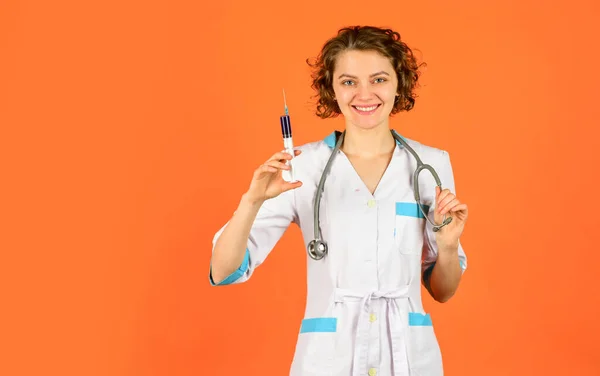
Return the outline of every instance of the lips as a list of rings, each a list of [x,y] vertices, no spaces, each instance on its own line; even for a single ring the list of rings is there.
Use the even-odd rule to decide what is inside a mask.
[[[356,112],[362,115],[369,115],[375,112],[381,105],[382,104],[375,104],[373,105],[359,105],[361,106],[353,105],[351,106]]]

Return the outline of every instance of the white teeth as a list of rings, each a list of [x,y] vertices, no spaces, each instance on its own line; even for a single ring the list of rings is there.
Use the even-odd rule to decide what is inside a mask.
[[[367,107],[361,107],[355,106],[358,110],[367,112],[370,111],[371,111],[377,108],[377,105],[373,106]]]

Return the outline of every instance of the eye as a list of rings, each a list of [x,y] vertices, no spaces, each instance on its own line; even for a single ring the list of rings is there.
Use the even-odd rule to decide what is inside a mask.
[[[381,77],[378,78],[377,79],[376,77],[375,82],[380,83],[387,81],[385,78]]]
[[[342,85],[346,85],[347,86],[353,83],[354,82],[350,80],[346,80],[342,82]]]

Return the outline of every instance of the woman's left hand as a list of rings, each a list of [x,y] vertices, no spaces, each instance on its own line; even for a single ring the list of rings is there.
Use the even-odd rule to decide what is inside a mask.
[[[435,224],[443,223],[444,215],[453,217],[451,222],[447,225],[441,228],[436,234],[436,240],[440,251],[457,251],[459,239],[463,231],[468,215],[468,208],[466,204],[460,202],[450,190],[446,189],[440,192],[440,187],[436,186],[436,203],[434,217]]]

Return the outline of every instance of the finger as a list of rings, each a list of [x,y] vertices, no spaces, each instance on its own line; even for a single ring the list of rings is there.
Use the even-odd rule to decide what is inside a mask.
[[[438,209],[440,210],[450,202],[457,198],[452,194],[449,194],[439,201],[438,205]]]
[[[284,192],[293,189],[298,188],[304,184],[300,181],[296,181],[294,182],[284,182],[282,185],[282,191]]]
[[[285,151],[281,151],[274,154],[264,162],[267,163],[271,161],[276,161],[287,160],[291,159],[291,155],[285,152]]]
[[[440,196],[440,198],[437,203],[438,211],[440,210],[451,201],[456,197],[456,196],[451,193],[448,192],[450,191],[444,191]]]
[[[294,149],[294,156],[292,157],[287,151],[283,150],[282,153],[287,157],[284,159],[288,160],[292,159],[292,158],[297,156],[301,154],[301,151],[299,150]]]
[[[464,204],[460,204],[456,205],[451,209],[449,210],[452,212],[464,211],[467,212],[468,210],[468,209],[467,205],[463,203]]]
[[[437,205],[440,206],[441,201],[451,193],[449,189],[443,189],[445,190],[441,190],[438,195],[436,201]],[[437,190],[439,191],[440,189],[438,186]]]
[[[281,161],[282,160],[289,160],[293,158],[293,156],[287,152],[285,151],[281,151],[272,155],[267,161],[277,160]],[[294,154],[297,155],[298,155],[302,152],[299,150],[294,150]]]
[[[261,165],[255,172],[255,178],[260,178],[266,174],[269,173],[274,173],[278,171],[278,169],[272,166],[268,165],[264,164],[266,165]]]
[[[449,201],[444,203],[439,209],[439,213],[443,215],[443,214],[447,213],[451,208],[461,203],[455,198],[454,198]]]
[[[289,170],[290,168],[288,165],[283,162],[275,160],[271,161],[269,161],[264,164],[273,167],[277,169],[282,169]]]
[[[455,200],[453,200],[443,207],[440,213],[440,215],[446,215],[451,209],[457,205],[458,205],[458,202]]]

